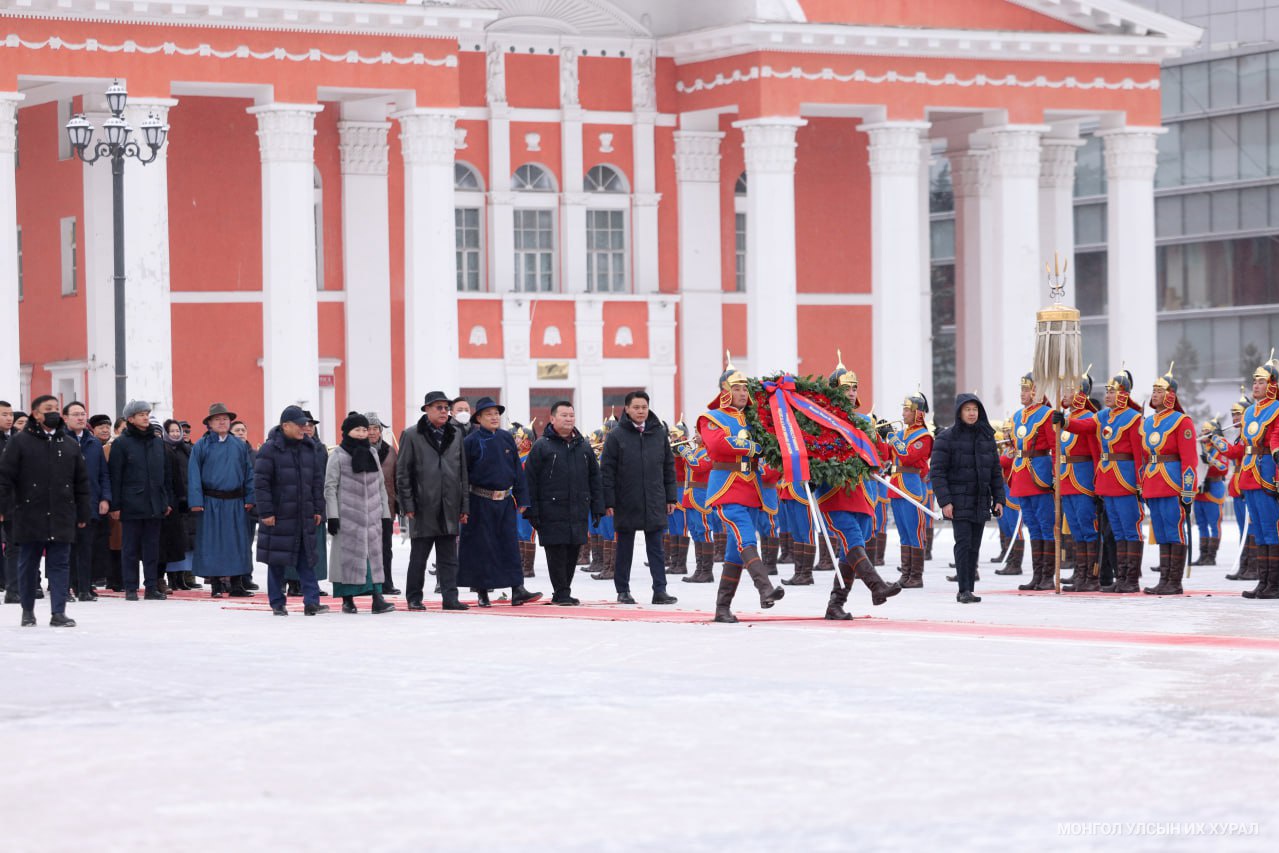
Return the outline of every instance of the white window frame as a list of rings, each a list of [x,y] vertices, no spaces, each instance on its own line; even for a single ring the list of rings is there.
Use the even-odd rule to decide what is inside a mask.
[[[458,160],[455,164],[455,251],[459,256],[458,273],[458,293],[484,292],[489,290],[487,284],[487,222],[486,197],[483,181],[477,169],[470,164]],[[479,250],[460,248],[456,242],[456,219],[458,211],[471,209],[478,211]],[[461,285],[464,280],[464,272],[460,255],[464,252],[478,252],[476,261],[477,269],[478,290],[464,290]],[[465,168],[474,178],[478,187],[465,189],[459,187],[457,177],[459,168]]]
[[[748,206],[747,202],[748,182],[744,171],[735,182],[734,193],[734,224],[735,292],[747,292],[747,251],[745,235],[747,226]],[[737,237],[740,231],[742,238],[739,247]],[[742,225],[741,229],[737,227],[739,220]]]
[[[521,167],[534,166],[544,171],[554,189],[544,190],[515,190],[513,205],[515,213],[527,210],[549,210],[551,223],[551,281],[549,290],[526,290],[523,286],[522,266],[521,261],[523,253],[531,251],[541,252],[546,250],[522,250],[515,247],[512,287],[514,292],[544,293],[546,292],[557,293],[561,288],[560,251],[559,193],[554,180],[554,173],[543,165],[537,163],[521,164]],[[512,246],[516,241],[512,232]],[[514,172],[511,182],[514,188]]]
[[[78,291],[78,227],[76,217],[64,217],[59,220],[61,271],[61,296],[75,296]]]
[[[585,218],[586,231],[584,244],[586,253],[586,287],[588,292],[599,293],[632,293],[632,261],[631,248],[634,242],[631,211],[632,199],[628,182],[624,172],[611,164],[599,164],[587,172],[587,178],[594,169],[605,168],[613,172],[620,184],[620,188],[611,191],[586,189],[587,202]],[[623,246],[621,250],[621,261],[623,273],[623,281],[621,289],[598,290],[595,285],[594,253],[599,250],[592,250],[590,239],[591,229],[590,225],[591,213],[599,211],[620,211],[622,215]],[[602,250],[611,257],[618,250]],[[584,186],[589,186],[589,180],[584,180]]]

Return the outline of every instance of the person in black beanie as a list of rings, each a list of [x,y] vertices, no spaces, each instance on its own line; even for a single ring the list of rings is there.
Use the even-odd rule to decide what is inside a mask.
[[[357,614],[355,596],[372,595],[374,614],[393,611],[396,607],[383,598],[382,522],[389,519],[389,504],[379,459],[368,439],[369,420],[363,415],[351,412],[341,424],[342,442],[327,458],[324,488],[328,532],[332,540],[332,552],[329,563],[334,595],[343,598],[342,613]]]
[[[955,536],[954,552],[958,585],[957,602],[974,604],[982,599],[973,594],[978,554],[986,521],[1001,515],[1005,498],[1003,478],[994,433],[981,402],[974,394],[957,395],[955,424],[936,437],[930,459],[931,482],[938,503],[945,518],[951,520]]]

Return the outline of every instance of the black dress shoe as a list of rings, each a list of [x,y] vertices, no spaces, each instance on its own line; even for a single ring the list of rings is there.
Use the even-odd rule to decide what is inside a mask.
[[[353,600],[350,596],[345,596],[341,608],[341,612],[345,614],[357,614],[358,610]]]
[[[75,627],[77,622],[66,616],[65,613],[52,614],[49,624],[52,627]]]
[[[455,611],[469,610],[469,605],[461,602],[455,596],[450,599],[446,598],[442,605],[442,610]]]
[[[260,590],[260,586],[251,580],[250,576],[243,576],[244,578],[242,584],[245,589],[252,591],[256,591]]]
[[[655,605],[671,605],[677,603],[678,599],[664,592],[659,593],[655,593],[652,599],[652,603]]]
[[[380,614],[394,611],[397,609],[395,604],[387,601],[383,598],[375,598],[373,603],[372,612],[375,614]]]
[[[957,601],[964,604],[973,603],[979,603],[982,599],[970,592],[962,592],[957,594]]]
[[[522,586],[512,588],[511,606],[520,606],[524,604],[539,601],[542,597],[542,593],[538,592],[530,592]]]
[[[90,592],[81,592],[76,596],[76,600],[80,602],[92,602],[98,600],[98,596],[94,593]]]
[[[245,587],[237,587],[233,586],[228,594],[231,597],[253,597],[253,593]],[[220,595],[214,597],[220,597]]]
[[[623,604],[635,604],[636,602],[630,593],[620,593],[617,597],[617,602]]]
[[[21,627],[34,627],[37,623],[33,610],[23,610],[20,623]]]
[[[45,595],[44,589],[38,586],[35,591],[34,598],[39,599],[44,599]]]
[[[483,608],[491,607],[491,602],[490,602],[487,590],[478,590],[477,593],[478,601],[478,605]]]
[[[384,585],[383,592],[384,595],[401,595],[403,591],[393,586]]]
[[[278,616],[288,616],[289,614],[288,610],[284,607],[272,607],[272,611],[273,615]]]
[[[306,604],[304,607],[304,614],[310,616],[331,611],[330,610],[330,606],[323,604]]]
[[[565,596],[557,598],[553,597],[552,604],[560,606],[576,606],[580,605],[580,600],[571,596]]]
[[[408,605],[408,610],[413,611],[426,611],[428,608],[421,602],[410,602]],[[451,609],[446,604],[444,609]]]
[[[138,596],[136,591],[130,590],[125,593],[125,601],[138,601]]]
[[[147,590],[145,594],[145,600],[167,600],[167,595],[157,589]]]
[[[5,593],[4,602],[6,604],[19,604],[20,600],[19,593],[15,590],[11,589],[7,589]]]

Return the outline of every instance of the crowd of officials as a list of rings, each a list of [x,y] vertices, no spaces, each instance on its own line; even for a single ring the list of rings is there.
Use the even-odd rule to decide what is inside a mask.
[[[446,610],[466,609],[458,588],[473,589],[481,606],[490,606],[489,592],[509,590],[510,605],[519,606],[543,597],[523,586],[528,568],[517,527],[532,526],[546,550],[554,604],[572,606],[571,582],[590,530],[608,517],[616,530],[615,582],[620,602],[631,603],[629,576],[635,532],[644,530],[655,605],[677,602],[667,591],[663,537],[680,497],[668,433],[641,390],[627,396],[624,428],[612,431],[600,454],[578,430],[572,403],[556,402],[539,441],[523,448],[501,424],[505,408],[488,396],[471,403],[435,390],[425,396],[420,420],[403,431],[396,446],[376,413],[349,413],[332,448],[318,439],[316,419],[306,410],[289,405],[259,447],[250,445],[247,427],[222,402],[210,405],[202,436],[193,441],[189,422],[153,420],[150,403],[132,400],[117,421],[47,395],[34,399],[29,415],[0,400],[0,527],[3,531],[5,602],[21,605],[21,625],[35,625],[35,600],[46,597],[40,570],[43,564],[53,627],[75,626],[66,611],[68,601],[93,602],[100,587],[123,593],[126,600],[164,601],[172,590],[208,589],[211,597],[254,597],[254,562],[267,566],[267,592],[273,614],[287,616],[287,596],[301,596],[306,616],[327,612],[318,581],[328,580],[345,613],[358,612],[357,598],[368,596],[374,613],[394,611],[391,550],[395,516],[405,519],[411,547],[404,593],[409,610],[423,610],[428,561],[434,556],[436,588]]]

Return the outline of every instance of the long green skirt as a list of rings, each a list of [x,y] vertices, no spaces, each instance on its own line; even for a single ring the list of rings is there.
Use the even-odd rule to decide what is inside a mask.
[[[375,591],[380,593],[382,589],[382,584],[373,582],[371,574],[371,564],[366,560],[366,581],[362,584],[348,584],[333,582],[333,595],[337,597],[372,595]]]

